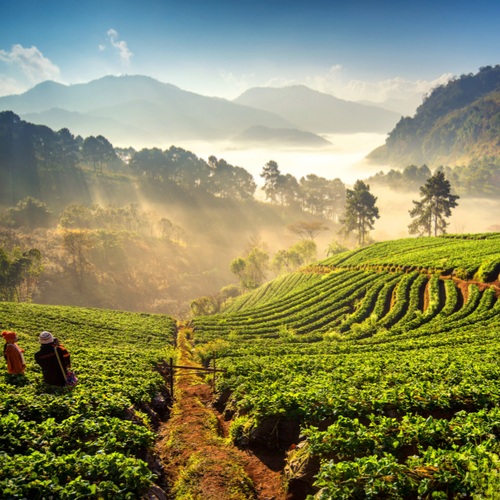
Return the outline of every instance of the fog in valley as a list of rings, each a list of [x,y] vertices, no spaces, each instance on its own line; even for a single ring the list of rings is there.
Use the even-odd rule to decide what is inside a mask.
[[[224,159],[231,164],[243,167],[252,174],[256,183],[262,186],[263,182],[260,176],[263,166],[270,160],[276,160],[283,174],[291,174],[298,179],[309,174],[313,174],[329,179],[340,178],[344,183],[353,184],[357,179],[369,177],[382,168],[363,161],[367,154],[385,142],[386,134],[368,133],[358,133],[356,134],[325,134],[321,135],[332,144],[321,148],[280,146],[242,147],[231,142],[203,142],[181,141],[176,145],[192,151],[200,157],[207,159],[212,155]],[[168,148],[171,144],[164,143],[162,148]]]

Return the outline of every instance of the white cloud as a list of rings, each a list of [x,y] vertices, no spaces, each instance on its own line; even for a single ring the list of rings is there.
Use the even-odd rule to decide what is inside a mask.
[[[295,85],[299,85],[302,83],[301,82],[291,79],[293,80],[277,77],[275,77],[268,81],[264,86],[265,87],[283,87]]]
[[[443,74],[437,79],[430,81],[422,80],[412,81],[406,80],[400,77],[377,82],[368,82],[356,80],[349,81],[345,91],[354,96],[362,96],[361,99],[371,100],[377,102],[382,102],[389,98],[406,99],[410,98],[416,95],[422,95],[438,85],[445,83],[454,75],[451,74]]]
[[[98,45],[98,49],[99,51],[103,51],[105,50],[105,46],[100,44]]]
[[[117,40],[118,34],[114,29],[109,29],[107,34],[113,47],[117,49],[120,57],[124,65],[128,65],[130,63],[130,59],[133,54],[128,48],[127,44],[124,40],[120,41]]]
[[[60,73],[58,66],[54,64],[47,58],[34,46],[30,48],[23,48],[20,44],[12,45],[12,49],[10,53],[0,49],[0,60],[19,67],[32,83],[35,83],[46,80],[58,80]]]
[[[219,73],[223,80],[230,84],[232,88],[231,97],[228,98],[233,98],[238,96],[250,87],[251,87],[250,80],[256,75],[252,74],[244,74],[238,77],[231,72],[228,72],[223,70],[219,70]]]
[[[307,84],[317,90],[334,95],[337,97],[354,101],[363,100],[367,100],[375,102],[382,102],[390,98],[406,100],[425,94],[438,85],[445,83],[454,75],[447,73],[431,81],[423,80],[410,81],[400,77],[373,82],[358,80],[345,81],[342,74],[340,65],[335,65],[324,75],[318,75],[306,78]]]
[[[23,92],[28,89],[17,82],[17,81],[12,78],[0,75],[0,96],[10,95],[14,94],[18,94]]]

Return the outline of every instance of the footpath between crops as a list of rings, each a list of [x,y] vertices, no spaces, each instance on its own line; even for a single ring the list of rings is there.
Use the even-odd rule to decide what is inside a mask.
[[[274,453],[259,453],[260,460],[253,451],[237,449],[229,440],[229,425],[212,406],[213,396],[213,382],[207,383],[202,375],[197,374],[195,370],[179,369],[174,380],[174,401],[170,419],[161,426],[157,448],[165,468],[165,477],[168,488],[168,500],[284,500],[291,497],[285,493],[281,473],[285,464],[285,456]],[[193,334],[192,330],[182,325],[178,329],[177,346],[179,357],[176,364],[187,367],[202,367],[193,360],[191,340]]]

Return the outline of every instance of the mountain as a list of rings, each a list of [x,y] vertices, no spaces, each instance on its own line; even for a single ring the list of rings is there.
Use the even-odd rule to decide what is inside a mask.
[[[273,129],[262,126],[254,126],[247,129],[233,138],[233,141],[251,144],[271,143],[276,145],[306,147],[319,147],[331,145],[331,142],[317,135],[310,132],[306,132],[295,129]]]
[[[255,125],[261,125],[273,128],[294,128],[293,124],[286,119],[266,110],[259,110],[218,98],[202,96],[156,80],[145,76],[108,76],[83,84],[77,84],[68,86],[49,81],[40,84],[20,95],[0,97],[0,110],[11,110],[33,121],[33,113],[39,113],[37,121],[47,125],[62,113],[49,110],[57,109],[80,114],[73,114],[71,131],[76,134],[87,135],[89,124],[96,123],[96,128],[93,135],[107,131],[106,137],[115,143],[129,144],[127,135],[123,135],[124,130],[130,131],[130,127],[139,131],[139,136],[148,135],[161,138],[165,142],[182,139],[226,139]],[[113,128],[113,120],[119,124]]]
[[[261,110],[270,111],[279,115],[293,123],[296,128],[316,133],[347,133],[370,132],[385,133],[393,128],[400,118],[400,114],[373,106],[342,100],[330,95],[319,92],[302,85],[295,85],[282,88],[264,88],[260,87],[249,89],[232,102]]]
[[[378,164],[387,164],[399,167],[404,167],[410,164],[421,164],[426,163],[429,167],[462,165],[483,157],[500,157],[500,65],[480,68],[478,73],[464,75],[434,89],[418,108],[414,117],[402,118],[390,133],[385,145],[374,150],[367,156],[368,160]]]
[[[91,135],[103,135],[114,143],[120,140],[125,141],[127,144],[137,142],[154,145],[160,143],[160,137],[153,136],[149,133],[135,126],[131,126],[120,122],[112,118],[95,116],[85,114],[74,111],[69,111],[58,108],[52,108],[43,112],[23,114],[22,118],[28,122],[47,126],[55,130],[59,130],[62,128],[68,128],[71,132],[84,137]]]

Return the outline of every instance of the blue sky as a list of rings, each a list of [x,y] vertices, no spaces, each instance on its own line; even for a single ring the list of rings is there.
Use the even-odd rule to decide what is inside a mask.
[[[85,82],[110,74],[144,74],[198,93],[234,98],[249,87],[300,83],[351,100],[366,99],[380,101],[392,97],[405,99],[423,92],[452,75],[474,72],[481,66],[500,63],[500,4],[496,2],[449,2],[311,1],[307,2],[276,0],[260,1],[145,1],[73,2],[20,0],[0,3],[0,95],[23,91],[46,79],[54,79],[67,84]]]

